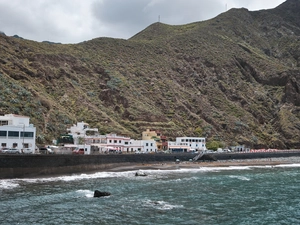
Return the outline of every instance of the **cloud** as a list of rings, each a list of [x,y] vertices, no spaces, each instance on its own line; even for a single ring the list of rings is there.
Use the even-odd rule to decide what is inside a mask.
[[[218,0],[203,1],[193,0],[132,0],[128,1],[120,0],[100,0],[93,3],[93,14],[95,18],[102,26],[111,28],[115,34],[122,34],[122,38],[129,38],[149,25],[158,21],[169,24],[174,25],[189,23],[204,20],[225,10],[225,3],[224,5]]]
[[[72,42],[88,37],[93,34],[91,27],[90,7],[81,0],[63,0],[63,5],[61,0],[41,0],[37,1],[27,0],[16,0],[12,1],[0,0],[0,29],[8,35],[12,35],[17,34],[23,38],[41,41],[48,40],[56,42]]]

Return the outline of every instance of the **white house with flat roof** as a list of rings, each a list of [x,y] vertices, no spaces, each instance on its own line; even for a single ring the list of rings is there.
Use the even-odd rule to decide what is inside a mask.
[[[131,139],[129,145],[129,153],[155,153],[157,151],[157,147],[156,142],[155,140],[137,140]]]
[[[35,138],[36,140],[36,127],[29,123],[30,118],[25,116],[18,115],[12,114],[6,114],[4,115],[0,115],[0,139],[1,149],[4,148],[16,148],[20,150],[23,149],[31,149],[33,153],[34,152],[36,145]]]
[[[177,137],[176,140],[176,142],[169,142],[168,145],[168,149],[173,152],[188,152],[196,150],[197,151],[202,151],[206,150],[206,142],[205,138],[201,137]]]
[[[206,139],[203,137],[177,137],[176,139],[176,143],[177,145],[188,146],[192,149],[199,150],[206,150]]]

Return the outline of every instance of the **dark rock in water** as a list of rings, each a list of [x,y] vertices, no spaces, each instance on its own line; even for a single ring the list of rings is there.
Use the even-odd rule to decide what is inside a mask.
[[[99,197],[110,196],[111,194],[112,193],[106,192],[102,192],[98,190],[95,190],[94,193],[94,197]]]
[[[137,171],[135,174],[135,176],[147,176],[147,174],[143,173],[145,172]]]

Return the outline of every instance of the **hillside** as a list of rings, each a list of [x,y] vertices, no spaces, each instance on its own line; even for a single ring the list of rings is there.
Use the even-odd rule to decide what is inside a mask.
[[[300,22],[300,0],[288,0],[274,9],[257,11],[249,11],[245,9],[232,9],[210,20],[177,26],[157,23],[151,25],[128,40],[105,38],[98,38],[78,44],[69,45],[49,43],[40,43],[0,34],[0,111],[29,116],[37,128],[39,143],[48,143],[66,130],[69,126],[77,121],[84,121],[89,123],[91,127],[97,127],[103,133],[113,132],[138,138],[146,128],[156,129],[172,139],[177,136],[206,136],[209,141],[216,140],[226,145],[246,144],[252,147],[289,148],[300,148]]]

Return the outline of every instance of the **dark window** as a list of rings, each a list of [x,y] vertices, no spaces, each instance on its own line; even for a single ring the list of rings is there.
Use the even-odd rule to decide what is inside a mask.
[[[114,143],[117,143],[117,140],[114,140]]]
[[[33,132],[21,132],[21,137],[23,137],[33,138],[34,134]],[[24,136],[23,135],[24,133]]]
[[[8,121],[0,121],[0,126],[8,125]]]
[[[7,131],[0,131],[0,136],[2,137],[6,137],[7,135]]]
[[[11,137],[19,137],[19,132],[17,131],[8,131],[8,136]]]

